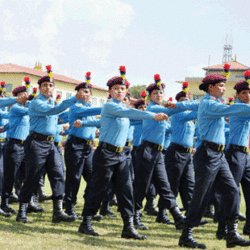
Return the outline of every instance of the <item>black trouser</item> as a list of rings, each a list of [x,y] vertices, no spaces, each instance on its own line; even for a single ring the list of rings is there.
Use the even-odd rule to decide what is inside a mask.
[[[195,183],[194,182],[194,171],[192,154],[190,153],[183,152],[179,149],[174,144],[170,144],[170,145],[166,151],[165,156],[165,164],[171,188],[176,198],[180,191],[180,195],[184,209],[187,211],[193,195],[193,191]]]
[[[32,195],[36,193],[39,184],[39,180],[42,172],[44,168],[48,175],[52,190],[53,194],[52,199],[57,200],[62,199],[64,194],[65,184],[63,173],[63,167],[61,164],[60,156],[58,152],[55,147],[54,143],[52,142],[45,141],[34,138],[34,134],[28,136],[25,142],[25,155],[27,170],[27,176],[23,186],[20,193],[19,200],[21,202],[28,203],[30,200]]]
[[[148,146],[147,142],[142,142],[138,149],[135,170],[134,192],[135,206],[136,211],[142,209],[142,202],[146,195],[150,187],[152,181],[162,201],[159,205],[159,209],[164,209],[168,208],[168,209],[172,208],[176,206],[176,198],[171,190],[166,170],[164,162],[164,158],[162,152]]]
[[[86,144],[81,142],[72,135],[68,141],[67,141],[65,149],[65,153],[66,175],[65,197],[65,201],[68,201],[72,203],[75,203],[77,199],[77,195],[80,185],[81,177],[82,175],[87,184],[85,191],[85,200],[86,202],[87,192],[89,192],[89,185],[88,185],[91,180],[92,176],[92,166],[93,150],[92,146]]]
[[[213,189],[213,187],[221,192],[222,196],[221,206],[225,208],[225,213],[220,213],[219,217],[221,221],[235,220],[237,216],[237,199],[235,199],[238,194],[237,186],[230,170],[227,162],[225,158],[224,152],[220,151],[220,152],[215,151],[209,148],[203,143],[198,149],[194,156],[195,176],[195,184],[193,196],[186,218],[184,222],[191,227],[198,226],[208,204],[211,197],[211,192]]]
[[[250,226],[250,160],[249,155],[248,153],[244,153],[238,150],[232,149],[230,146],[226,153],[226,158],[235,181],[237,185],[238,191],[238,202],[237,211],[239,215],[240,203],[241,199],[240,194],[240,183],[241,183],[246,205],[246,224]]]
[[[4,177],[2,195],[3,198],[8,198],[12,192],[15,180],[19,185],[17,186],[21,187],[21,183],[24,181],[26,169],[25,164],[25,158],[24,145],[16,142],[12,139],[10,138],[7,143],[6,146],[4,156]]]
[[[2,190],[4,178],[4,152],[6,143],[4,142],[0,142],[0,196],[2,196]]]
[[[132,185],[131,174],[130,169],[127,162],[126,156],[124,152],[120,153],[113,152],[107,149],[103,149],[100,145],[96,150],[93,157],[93,167],[92,180],[90,183],[90,191],[88,195],[89,196],[85,201],[83,212],[83,216],[91,216],[96,214],[99,208],[110,181],[112,181],[115,193],[117,197],[119,209],[123,218],[125,218],[134,215],[134,211],[133,190]]]

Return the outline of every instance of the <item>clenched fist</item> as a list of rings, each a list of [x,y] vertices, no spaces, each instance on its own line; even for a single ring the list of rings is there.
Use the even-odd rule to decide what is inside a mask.
[[[169,109],[171,109],[176,108],[176,104],[172,102],[167,102],[169,103],[164,104],[164,108],[165,107]]]
[[[159,121],[163,121],[167,119],[169,117],[165,114],[163,113],[159,113],[154,115],[154,120]]]
[[[81,122],[81,120],[76,120],[73,125],[73,127],[80,128],[82,127]]]

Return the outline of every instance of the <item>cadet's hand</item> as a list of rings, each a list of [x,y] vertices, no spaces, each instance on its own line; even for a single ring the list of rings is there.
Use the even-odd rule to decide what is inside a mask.
[[[169,109],[171,109],[176,108],[176,104],[171,102],[166,102],[168,103],[164,104],[164,108],[165,107]]]
[[[68,129],[69,129],[69,125],[62,125],[64,131]]]
[[[28,101],[28,96],[21,96],[17,97],[16,101],[19,103],[26,103],[27,99]]]
[[[3,127],[0,127],[0,133],[4,133],[5,131],[4,132]]]
[[[64,131],[61,131],[59,134],[59,135],[64,136]]]
[[[158,113],[160,114],[155,114],[154,116],[154,120],[159,121],[163,121],[167,119],[169,117],[167,115],[163,113]]]
[[[79,100],[83,98],[83,96],[82,92],[80,92],[78,91],[76,95],[77,100]]]
[[[73,125],[73,127],[81,128],[82,127],[81,122],[81,120],[76,120]]]
[[[58,119],[58,123],[62,123],[64,121],[62,119]]]

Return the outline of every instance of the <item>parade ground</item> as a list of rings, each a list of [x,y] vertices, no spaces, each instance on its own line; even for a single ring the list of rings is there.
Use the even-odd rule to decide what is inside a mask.
[[[121,238],[121,234],[123,225],[121,217],[117,211],[117,207],[111,207],[111,210],[119,216],[115,218],[106,217],[100,222],[93,221],[93,227],[101,236],[95,237],[78,233],[78,229],[81,221],[77,221],[70,223],[63,222],[56,224],[52,224],[52,200],[40,204],[47,210],[43,213],[32,213],[27,215],[31,222],[27,224],[16,222],[16,216],[14,215],[10,218],[0,217],[0,250],[25,249],[35,250],[44,249],[56,250],[59,249],[111,249],[117,250],[128,249],[155,249],[159,250],[164,249],[186,249],[178,246],[178,243],[181,231],[176,232],[174,225],[164,225],[155,222],[155,216],[149,216],[145,215],[141,220],[151,230],[145,231],[140,230],[139,232],[148,236],[147,240],[141,241],[130,239],[128,240]],[[208,219],[209,223],[194,229],[193,233],[197,241],[202,242],[207,245],[207,249],[215,250],[226,249],[226,242],[217,240],[215,235],[217,228],[217,224],[213,223],[213,219]],[[78,196],[78,202],[75,209],[78,214],[81,214],[83,205],[83,195],[85,183],[82,181]],[[51,193],[48,179],[46,181],[46,195]],[[244,198],[242,198],[241,207],[241,211],[244,215],[245,209]],[[242,233],[244,222],[239,222],[238,232]],[[18,204],[16,203],[11,206],[18,211]],[[172,216],[168,212],[168,216],[172,222],[173,220]],[[240,246],[235,249],[243,249]],[[245,235],[244,239],[249,239]]]

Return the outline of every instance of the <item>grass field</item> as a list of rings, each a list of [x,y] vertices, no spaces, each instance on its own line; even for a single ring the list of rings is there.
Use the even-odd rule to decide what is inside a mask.
[[[46,212],[37,214],[28,214],[31,223],[27,224],[19,223],[15,221],[16,217],[15,215],[10,218],[0,217],[0,250],[19,249],[30,249],[34,250],[43,249],[114,249],[116,250],[125,249],[186,249],[178,247],[178,242],[181,231],[175,231],[174,225],[166,225],[155,223],[155,216],[144,216],[141,221],[151,229],[147,231],[140,231],[140,233],[147,235],[148,239],[144,241],[128,240],[121,238],[122,222],[120,215],[116,218],[105,217],[101,222],[93,222],[93,227],[101,236],[95,237],[79,234],[78,229],[81,221],[77,221],[70,223],[66,223],[52,224],[52,201],[47,201],[42,204],[46,208]],[[226,249],[225,245],[225,241],[216,240],[215,235],[217,228],[217,224],[214,224],[210,218],[209,221],[210,223],[194,229],[194,235],[196,240],[206,244],[208,249]],[[84,183],[82,182],[78,196],[78,203],[75,208],[77,213],[81,215],[83,204]],[[49,194],[51,193],[48,180],[46,180],[46,193]],[[239,232],[241,233],[245,222],[239,222]],[[241,213],[245,211],[244,203],[244,199],[242,199]],[[18,209],[18,204],[11,204],[13,208]],[[118,215],[116,207],[110,209]],[[241,249],[240,246],[235,249]],[[173,220],[171,216],[168,217]]]

